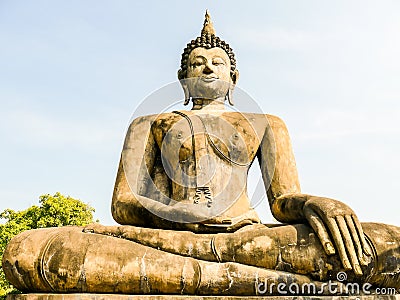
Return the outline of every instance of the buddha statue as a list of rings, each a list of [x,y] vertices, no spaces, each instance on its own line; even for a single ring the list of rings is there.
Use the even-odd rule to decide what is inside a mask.
[[[260,295],[259,284],[268,284],[267,294],[279,294],[279,286],[288,293],[289,284],[312,284],[326,293],[327,282],[346,283],[368,283],[375,287],[389,287],[400,288],[400,227],[374,223],[361,223],[352,209],[340,201],[301,193],[295,161],[287,129],[283,121],[276,116],[225,110],[226,102],[233,106],[233,91],[239,77],[234,53],[228,44],[217,36],[207,12],[200,36],[190,42],[184,50],[178,75],[185,96],[184,105],[192,103],[192,109],[168,112],[136,118],[129,126],[122,152],[112,202],[112,214],[118,226],[89,225],[85,227],[50,228],[27,231],[13,238],[7,247],[3,259],[3,269],[8,280],[17,288],[24,292],[159,294],[214,295]],[[259,163],[272,214],[281,224],[262,224],[247,195],[247,173],[256,158]],[[347,281],[338,278],[340,272],[347,272]]]

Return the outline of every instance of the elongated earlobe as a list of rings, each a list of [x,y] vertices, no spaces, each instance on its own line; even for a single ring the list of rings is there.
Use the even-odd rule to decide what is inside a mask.
[[[184,105],[188,105],[190,101],[190,95],[188,87],[184,79],[180,81],[181,85],[183,89],[185,101],[184,99]]]
[[[234,106],[232,95],[233,93],[233,88],[229,88],[229,90],[226,96],[226,100],[227,99],[229,104],[232,106]]]
[[[190,95],[188,87],[185,81],[184,71],[183,73],[182,69],[179,69],[178,72],[178,78],[181,84],[184,94],[184,99],[185,97],[184,104],[184,105],[188,105],[190,101]]]
[[[235,70],[233,74],[231,75],[231,79],[232,83],[229,88],[228,92],[226,96],[226,98],[231,106],[234,106],[233,99],[233,91],[237,82],[238,78],[239,78],[239,74],[238,70]]]
[[[239,78],[239,71],[236,69],[231,76],[232,84],[235,85],[236,85],[237,82]]]

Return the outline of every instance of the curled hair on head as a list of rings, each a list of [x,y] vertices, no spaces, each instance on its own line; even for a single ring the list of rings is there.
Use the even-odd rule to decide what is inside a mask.
[[[217,36],[215,35],[215,31],[209,15],[207,10],[206,12],[205,19],[202,31],[200,36],[188,43],[184,50],[182,54],[181,61],[180,69],[178,72],[178,79],[181,80],[187,77],[188,59],[189,55],[193,49],[201,47],[204,48],[209,49],[217,47],[223,49],[227,54],[230,60],[231,69],[230,72],[231,77],[233,77],[235,73],[236,69],[236,61],[235,56],[232,49],[230,48],[229,44],[222,40]]]
[[[178,73],[178,79],[180,80],[186,78],[187,74],[188,63],[188,59],[189,55],[193,49],[201,47],[204,48],[209,49],[217,47],[223,49],[227,54],[230,60],[231,69],[230,72],[232,77],[235,73],[236,67],[236,60],[233,51],[227,43],[218,37],[214,35],[206,34],[207,35],[202,35],[189,43],[187,45],[182,54],[181,61],[180,69]]]

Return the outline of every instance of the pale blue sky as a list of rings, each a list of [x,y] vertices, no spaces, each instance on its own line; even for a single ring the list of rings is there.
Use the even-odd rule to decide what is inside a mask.
[[[168,1],[125,1],[73,0],[65,1],[49,0],[24,1],[2,0],[0,4],[0,165],[0,211],[6,208],[23,209],[37,203],[39,195],[58,191],[89,203],[96,208],[96,215],[102,223],[112,224],[110,205],[116,170],[127,125],[135,109],[148,94],[175,80],[182,50],[188,41],[200,34],[205,8],[209,9],[218,35],[230,43],[236,54],[240,73],[238,85],[255,99],[264,111],[282,117],[288,125],[298,165],[303,192],[336,198],[349,204],[363,221],[378,221],[398,225],[400,173],[400,28],[400,2],[396,1]],[[272,217],[262,213],[264,219],[269,222]],[[154,112],[158,111],[158,104],[154,102]]]

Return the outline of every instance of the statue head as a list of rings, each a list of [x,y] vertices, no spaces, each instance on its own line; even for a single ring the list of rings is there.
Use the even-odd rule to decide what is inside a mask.
[[[239,74],[236,68],[236,61],[233,51],[227,43],[215,35],[215,31],[207,10],[202,31],[200,36],[188,43],[182,55],[180,68],[178,71],[178,78],[181,82],[185,95],[185,105],[188,104],[191,98],[227,99],[232,106],[232,91],[238,79]]]

